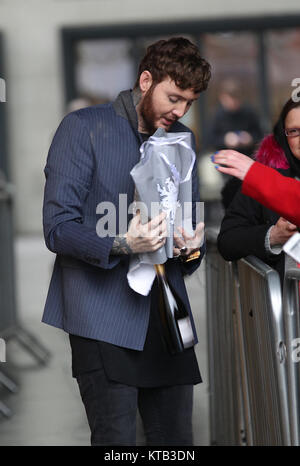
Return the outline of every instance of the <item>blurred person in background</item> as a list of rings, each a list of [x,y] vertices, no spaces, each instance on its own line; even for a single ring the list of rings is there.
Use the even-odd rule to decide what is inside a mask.
[[[209,145],[216,150],[220,150],[225,148],[232,149],[239,151],[249,156],[252,156],[256,145],[259,142],[263,135],[259,119],[254,109],[243,101],[243,92],[240,84],[236,79],[228,78],[221,83],[218,97],[219,99],[219,106],[212,120],[209,135]],[[234,178],[229,178],[226,181],[222,191],[222,199],[223,205],[226,209],[240,186],[240,181]]]
[[[142,226],[139,213],[133,217],[125,234],[113,237],[98,237],[96,230],[97,219],[96,208],[100,201],[109,201],[117,206],[120,193],[127,193],[127,207],[133,202],[135,186],[129,172],[140,160],[140,145],[160,127],[171,132],[191,131],[178,121],[206,88],[210,77],[210,66],[200,55],[198,48],[185,38],[173,38],[152,43],[140,64],[138,76],[134,89],[121,92],[114,103],[81,109],[66,116],[57,130],[50,149],[45,170],[46,180],[43,211],[44,233],[47,247],[57,255],[43,316],[44,322],[69,332],[72,355],[72,371],[77,380],[91,430],[91,445],[136,445],[136,413],[140,412],[148,445],[192,445],[192,425],[193,385],[202,382],[193,346],[176,355],[170,354],[164,344],[157,303],[157,285],[155,281],[148,296],[143,296],[133,291],[128,285],[127,274],[131,254],[156,251],[165,243],[166,223],[163,213]],[[186,306],[190,309],[183,276],[192,273],[200,264],[204,251],[202,247],[200,257],[193,261],[185,263],[170,258],[166,264],[167,275]],[[200,247],[202,234],[197,225],[194,237],[183,236],[177,239],[174,255],[189,254]],[[192,175],[193,202],[199,201],[196,163]]]
[[[73,112],[82,108],[85,108],[89,106],[98,105],[102,104],[109,103],[109,99],[104,96],[93,95],[89,94],[84,94],[68,102],[66,110],[66,114],[72,112]]]
[[[218,249],[225,260],[237,260],[248,255],[254,255],[275,268],[279,273],[283,284],[284,272],[287,260],[291,260],[284,255],[282,248],[286,241],[294,234],[297,229],[296,225],[239,191],[228,208],[222,222],[218,240]],[[279,173],[287,177],[291,177],[300,180],[300,102],[294,102],[291,98],[284,106],[277,122],[274,127],[273,134],[266,136],[263,140],[254,158],[258,162],[277,169]]]

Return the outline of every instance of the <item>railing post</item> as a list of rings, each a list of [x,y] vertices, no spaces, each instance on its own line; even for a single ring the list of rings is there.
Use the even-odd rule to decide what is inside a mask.
[[[293,353],[293,343],[298,340],[300,336],[299,313],[299,290],[300,270],[295,268],[286,271],[284,285],[284,313],[286,336],[287,364],[288,378],[289,410],[291,437],[291,444],[294,446],[300,446],[300,402],[299,398],[300,394],[299,367],[299,361],[295,360]]]

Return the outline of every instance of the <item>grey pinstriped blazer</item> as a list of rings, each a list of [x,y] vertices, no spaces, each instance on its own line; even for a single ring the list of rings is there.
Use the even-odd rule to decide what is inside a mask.
[[[100,217],[96,212],[97,205],[102,201],[111,201],[116,207],[117,219],[119,214],[119,193],[127,193],[128,206],[134,200],[134,185],[129,172],[140,158],[139,147],[141,143],[137,130],[137,119],[130,91],[124,91],[119,96],[115,103],[90,107],[71,113],[64,118],[55,135],[49,152],[45,169],[46,182],[45,186],[43,212],[43,222],[45,241],[48,248],[57,255],[46,301],[43,317],[43,322],[65,330],[66,332],[111,343],[116,345],[138,350],[143,350],[149,319],[151,295],[145,297],[134,292],[127,283],[128,257],[109,255],[114,239],[110,237],[100,238],[96,232],[96,224]],[[183,278],[183,273],[190,273],[198,267],[204,253],[204,246],[200,259],[184,265],[169,259],[166,268],[169,279],[189,308],[188,299]],[[193,201],[199,201],[196,166],[193,175]],[[170,130],[173,132],[190,130],[177,121]]]

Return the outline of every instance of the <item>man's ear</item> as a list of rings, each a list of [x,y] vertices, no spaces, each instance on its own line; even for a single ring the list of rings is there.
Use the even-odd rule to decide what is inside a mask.
[[[149,90],[151,86],[153,81],[151,73],[147,70],[146,70],[142,72],[139,79],[139,86],[142,93],[143,94],[144,94]]]

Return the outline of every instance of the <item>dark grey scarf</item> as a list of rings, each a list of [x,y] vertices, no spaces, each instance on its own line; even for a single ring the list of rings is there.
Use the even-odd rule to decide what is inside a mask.
[[[133,90],[126,90],[119,93],[117,98],[113,104],[114,109],[118,115],[128,120],[140,144],[143,142],[143,141],[138,131],[138,117],[135,106],[138,102],[138,91]]]

